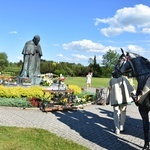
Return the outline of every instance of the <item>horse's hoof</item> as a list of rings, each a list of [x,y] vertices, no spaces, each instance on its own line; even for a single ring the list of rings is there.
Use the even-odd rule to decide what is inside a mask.
[[[142,150],[149,150],[149,144],[145,144]]]

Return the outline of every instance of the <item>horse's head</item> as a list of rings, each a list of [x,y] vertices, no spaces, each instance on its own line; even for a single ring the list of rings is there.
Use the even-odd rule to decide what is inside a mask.
[[[132,65],[130,61],[131,58],[135,56],[131,53],[131,54],[127,52],[124,52],[122,48],[121,50],[122,52],[121,56],[120,56],[118,61],[113,72],[112,71],[112,76],[116,78],[117,78],[121,75],[123,75],[129,73],[133,73],[133,69]]]

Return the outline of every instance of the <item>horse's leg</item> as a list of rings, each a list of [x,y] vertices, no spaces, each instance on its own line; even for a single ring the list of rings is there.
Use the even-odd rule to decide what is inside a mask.
[[[147,148],[149,148],[149,115],[148,117],[149,110],[148,110],[144,107],[143,106],[139,106],[139,111],[142,118],[143,123],[144,135],[144,141],[145,141],[144,146],[145,150]]]

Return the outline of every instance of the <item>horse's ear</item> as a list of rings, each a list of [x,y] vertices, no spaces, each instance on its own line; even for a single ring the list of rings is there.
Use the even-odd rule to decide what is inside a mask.
[[[126,56],[129,56],[129,52],[127,52]]]
[[[125,57],[126,54],[125,51],[121,48],[122,53]]]

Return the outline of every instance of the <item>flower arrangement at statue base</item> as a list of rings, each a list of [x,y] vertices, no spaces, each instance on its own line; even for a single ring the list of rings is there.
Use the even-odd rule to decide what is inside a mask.
[[[25,77],[27,78],[23,78],[21,82],[22,82],[22,85],[26,86],[30,86],[32,81],[31,82],[31,78],[29,78]]]
[[[4,76],[0,76],[0,84],[5,85],[17,85],[17,77],[15,76],[6,77]]]
[[[65,110],[75,110],[79,108],[82,108],[87,105],[91,104],[94,99],[94,95],[81,90],[81,88],[75,85],[70,85],[67,90],[58,91],[58,90],[47,90],[46,94],[49,91],[50,91],[52,95],[53,93],[53,97],[52,97],[50,102],[46,101],[46,98],[43,102],[43,106],[42,104],[41,110],[44,112],[50,111]]]
[[[45,86],[50,86],[53,82],[53,81],[49,76],[45,75],[43,75],[41,80],[40,85]]]
[[[93,95],[91,95],[91,94],[81,90],[81,88],[75,85],[72,85],[68,86],[68,89],[60,91],[56,90],[48,90],[45,87],[41,86],[31,86],[27,87],[21,86],[8,86],[0,85],[0,104],[1,106],[12,106],[12,103],[14,102],[13,106],[18,107],[16,106],[20,107],[20,102],[20,101],[17,103],[18,100],[26,99],[26,104],[24,101],[21,105],[27,107],[42,107],[51,110],[67,110],[76,109],[78,105],[79,106],[88,103],[93,100]],[[8,99],[12,100],[12,102],[7,104],[7,105],[6,104],[8,101]],[[44,92],[46,89],[48,92]],[[1,101],[3,101],[2,105],[1,102]]]

